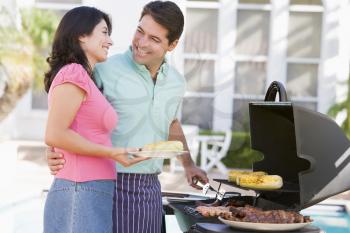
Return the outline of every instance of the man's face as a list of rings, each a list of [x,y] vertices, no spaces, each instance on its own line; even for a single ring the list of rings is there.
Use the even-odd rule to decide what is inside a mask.
[[[178,40],[174,41],[173,43],[169,44],[167,37],[168,30],[159,24],[149,15],[144,15],[139,23],[136,31],[133,38],[132,45],[132,52],[134,61],[140,64],[144,65],[149,68],[156,66],[159,66],[163,62],[166,52],[171,51],[176,47]]]

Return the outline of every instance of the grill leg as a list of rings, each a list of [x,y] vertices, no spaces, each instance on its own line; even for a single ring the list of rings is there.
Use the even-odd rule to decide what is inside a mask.
[[[161,233],[166,233],[166,225],[165,216],[165,212],[163,209],[162,220]]]

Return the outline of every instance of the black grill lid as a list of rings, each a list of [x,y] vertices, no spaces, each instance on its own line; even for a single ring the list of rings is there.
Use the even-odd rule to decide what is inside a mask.
[[[325,115],[293,104],[287,101],[286,95],[280,95],[281,102],[270,102],[271,92],[266,94],[265,102],[253,102],[249,104],[251,143],[252,148],[263,153],[264,159],[253,164],[253,171],[263,170],[271,174],[278,174],[287,182],[299,186],[299,192],[291,193],[280,193],[262,192],[261,195],[268,199],[283,205],[290,209],[299,210],[315,204],[331,196],[350,189],[350,142],[336,123]],[[280,91],[285,89],[283,87],[277,90]],[[276,88],[274,88],[275,92],[273,99],[276,95]],[[277,82],[277,86],[283,86]],[[272,83],[276,86],[276,82]]]

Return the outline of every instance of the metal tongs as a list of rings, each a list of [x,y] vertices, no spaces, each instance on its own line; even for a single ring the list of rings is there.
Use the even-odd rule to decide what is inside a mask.
[[[194,177],[192,180],[192,183],[197,186],[203,189],[202,190],[203,195],[207,195],[207,194],[209,190],[215,192],[216,194],[216,199],[220,201],[224,198],[225,194],[225,190],[224,189],[220,189],[218,190],[214,189],[209,183],[203,183],[198,179]]]

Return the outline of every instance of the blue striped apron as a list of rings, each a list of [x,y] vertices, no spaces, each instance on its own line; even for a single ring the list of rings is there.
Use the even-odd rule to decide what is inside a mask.
[[[157,174],[151,174],[117,173],[115,204],[114,219],[114,229],[113,233],[161,233],[162,217],[162,204],[161,189]]]

